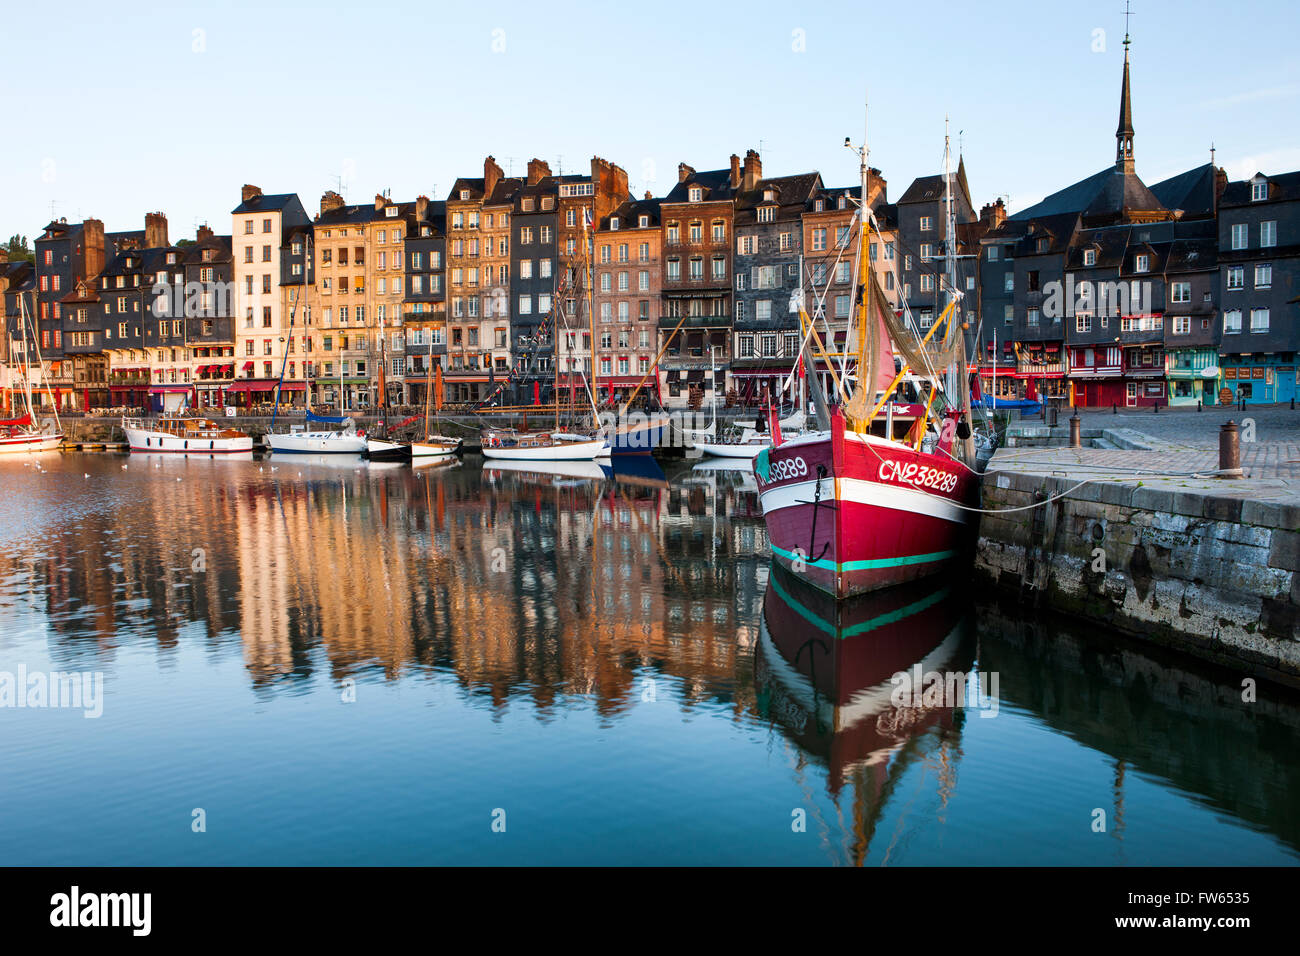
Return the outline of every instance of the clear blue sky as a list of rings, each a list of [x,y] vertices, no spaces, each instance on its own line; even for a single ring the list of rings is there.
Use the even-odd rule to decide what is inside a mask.
[[[196,219],[225,234],[243,182],[271,192],[298,192],[310,212],[341,175],[348,201],[366,201],[385,188],[396,198],[444,197],[456,175],[479,175],[486,153],[519,174],[533,155],[574,172],[599,154],[627,168],[633,191],[670,189],[679,160],[701,169],[725,167],[731,153],[761,146],[767,175],[818,169],[831,186],[853,183],[857,164],[842,140],[861,137],[864,95],[870,92],[872,164],[882,169],[895,199],[914,177],[940,171],[945,113],[961,136],[976,205],[1003,194],[1014,211],[1113,162],[1124,34],[1122,0],[1088,3],[839,4],[771,2],[698,5],[366,2],[76,3],[54,6],[24,1],[5,10],[6,120],[0,154],[0,235],[36,234],[51,216],[99,216],[109,230],[141,228],[146,210],[167,213],[172,240],[192,236]],[[1208,160],[1211,140],[1232,177],[1300,169],[1300,70],[1293,50],[1300,14],[1293,2],[1208,3],[1135,0],[1132,57],[1137,169],[1148,184]],[[1094,52],[1097,29],[1104,30],[1104,52]]]

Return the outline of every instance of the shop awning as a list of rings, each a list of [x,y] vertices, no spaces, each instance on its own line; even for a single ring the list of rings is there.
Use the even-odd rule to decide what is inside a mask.
[[[243,370],[246,372],[252,370],[255,366],[255,362],[250,361],[243,364]]]

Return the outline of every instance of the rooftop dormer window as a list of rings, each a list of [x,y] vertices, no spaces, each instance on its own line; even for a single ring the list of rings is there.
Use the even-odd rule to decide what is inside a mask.
[[[1149,271],[1150,265],[1150,257],[1144,254],[1140,254],[1135,257],[1135,271],[1139,273],[1144,273]]]
[[[1050,243],[1050,240],[1046,238],[1039,238],[1036,242],[1036,251],[1039,253],[1044,253],[1048,251]]]
[[[761,223],[767,223],[775,221],[776,206],[762,206],[757,209],[757,221]]]
[[[815,211],[821,212],[825,210],[825,202],[822,198],[815,201]]]
[[[470,196],[470,191],[466,189],[462,189],[459,194],[459,197],[461,201],[469,200]]]
[[[167,253],[166,260],[167,264],[176,264],[176,253]]]
[[[765,201],[774,201],[775,197],[775,191],[769,188],[764,190],[763,196]]]
[[[1252,188],[1251,197],[1252,201],[1259,201],[1267,199],[1268,191],[1268,185],[1267,180],[1261,179],[1252,183]]]
[[[648,215],[642,215],[638,217],[638,225],[641,229],[649,226],[649,219]]]
[[[690,202],[699,202],[702,198],[702,187],[694,186],[688,190],[688,197]]]
[[[847,197],[842,195],[838,198],[837,208],[842,209],[847,208]]]
[[[389,206],[385,208],[385,213],[386,217],[394,218],[398,215],[398,211],[399,211],[397,206]]]
[[[1096,249],[1085,249],[1083,252],[1083,264],[1086,266],[1094,266],[1096,263]]]
[[[620,221],[618,216],[612,216],[609,221],[609,228],[613,231],[617,231],[620,227]]]

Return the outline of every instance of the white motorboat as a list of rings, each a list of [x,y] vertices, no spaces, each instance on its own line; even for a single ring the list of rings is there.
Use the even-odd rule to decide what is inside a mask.
[[[373,462],[400,462],[410,459],[412,454],[411,444],[399,441],[367,437],[365,441],[367,458]]]
[[[135,419],[123,418],[122,424],[131,452],[165,452],[187,454],[219,454],[251,452],[253,448],[252,436],[209,419],[188,416],[170,415],[155,419]]]

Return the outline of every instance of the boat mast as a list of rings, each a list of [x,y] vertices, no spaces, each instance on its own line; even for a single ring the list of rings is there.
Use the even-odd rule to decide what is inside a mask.
[[[426,396],[424,420],[424,429],[426,441],[429,437],[429,413],[434,385],[433,377],[433,348],[432,327],[425,330],[429,335],[429,343],[428,358],[426,366]]]
[[[586,287],[587,308],[591,339],[589,349],[590,353],[591,371],[590,376],[593,413],[593,429],[599,429],[600,424],[598,407],[598,373],[596,361],[596,337],[595,318],[592,301],[593,291],[592,287],[591,264],[593,256],[594,238],[594,200],[591,209],[584,209],[584,280]]]

